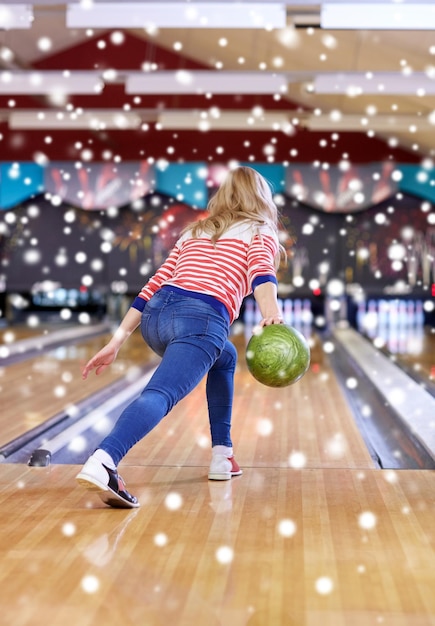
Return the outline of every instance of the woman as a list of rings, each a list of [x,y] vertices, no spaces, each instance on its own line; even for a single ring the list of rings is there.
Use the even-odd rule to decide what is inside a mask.
[[[209,480],[226,480],[243,473],[234,458],[230,433],[234,378],[237,356],[235,348],[228,338],[230,325],[237,318],[244,297],[252,292],[262,314],[261,326],[283,323],[277,300],[277,285],[276,272],[283,249],[278,238],[278,213],[268,184],[262,176],[250,167],[238,167],[230,172],[208,205],[209,215],[186,228],[163,264],[141,290],[110,341],[84,366],[83,379],[94,369],[97,375],[114,361],[120,348],[129,336],[140,324],[143,337],[152,349],[163,358],[141,395],[123,411],[113,429],[86,463],[77,477],[80,484],[98,492],[103,501],[113,507],[139,507],[138,499],[128,492],[116,468],[130,448],[154,428],[169,411],[207,375],[206,388],[212,445],[212,458],[208,476]]]

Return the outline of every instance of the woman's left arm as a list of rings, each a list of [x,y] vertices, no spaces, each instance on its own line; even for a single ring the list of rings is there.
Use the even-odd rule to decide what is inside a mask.
[[[262,319],[260,322],[260,326],[265,326],[273,324],[283,324],[283,318],[278,305],[277,296],[277,285],[273,282],[269,281],[260,284],[255,288],[253,294],[262,315]]]

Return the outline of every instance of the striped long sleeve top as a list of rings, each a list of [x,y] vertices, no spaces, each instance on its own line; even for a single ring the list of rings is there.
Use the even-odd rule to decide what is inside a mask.
[[[224,305],[230,324],[238,317],[243,298],[251,293],[259,284],[270,281],[277,283],[275,265],[275,258],[278,252],[278,238],[269,226],[244,221],[235,224],[219,238],[214,246],[207,234],[194,239],[188,231],[179,238],[166,260],[144,286],[131,305],[142,312],[146,303],[158,289],[169,286],[209,301],[213,299]]]

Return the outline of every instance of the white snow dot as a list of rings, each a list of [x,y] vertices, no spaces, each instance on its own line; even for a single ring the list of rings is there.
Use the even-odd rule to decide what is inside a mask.
[[[334,586],[333,581],[328,577],[324,576],[317,579],[315,584],[315,588],[318,593],[322,595],[326,595],[330,594],[333,590]]]
[[[64,218],[65,222],[70,223],[74,222],[76,218],[76,214],[74,210],[69,210],[64,214]]]
[[[68,383],[72,381],[73,380],[73,376],[71,372],[67,371],[63,372],[61,377],[63,382]]]
[[[86,312],[83,312],[79,314],[78,318],[78,322],[81,324],[86,325],[90,323],[91,319],[90,315]]]
[[[66,251],[60,251],[56,256],[54,260],[55,264],[60,267],[66,266],[68,263],[68,258],[65,252]]]
[[[9,357],[10,353],[10,349],[5,346],[0,346],[0,358],[5,358]]]
[[[233,549],[227,546],[220,546],[216,551],[216,558],[218,562],[222,564],[226,564],[230,563],[233,559],[234,555]]]
[[[23,256],[23,260],[26,264],[30,265],[34,265],[40,262],[41,258],[41,254],[39,250],[35,249],[29,249],[31,250],[26,250]]]
[[[16,337],[15,333],[11,331],[6,331],[3,335],[3,339],[4,343],[13,343]]]
[[[384,473],[384,477],[387,482],[391,483],[395,483],[398,481],[398,477],[396,472],[393,470],[388,470]]]
[[[368,530],[373,529],[376,525],[377,520],[376,515],[369,511],[365,511],[359,515],[358,521],[359,525],[362,529]]]
[[[65,321],[70,319],[72,317],[72,313],[70,309],[66,308],[62,308],[64,309],[61,309],[60,314],[59,314],[61,319]]]
[[[202,434],[197,437],[197,445],[201,448],[203,449],[208,448],[209,444],[209,437],[203,434]]]
[[[361,413],[363,417],[368,418],[371,416],[372,412],[372,410],[370,406],[368,405],[364,405],[361,410]]]
[[[40,322],[39,317],[36,315],[29,315],[29,316],[27,319],[27,325],[32,328],[35,328],[39,326]]]
[[[347,449],[347,445],[346,441],[341,434],[338,434],[333,437],[327,441],[326,446],[326,452],[328,456],[333,459],[340,459],[344,457]]]
[[[4,217],[4,221],[8,224],[14,224],[17,220],[15,215],[11,212],[12,213],[6,213],[6,215]]]
[[[120,45],[124,42],[125,38],[124,34],[120,31],[115,31],[111,33],[110,38],[111,43],[115,45]]]
[[[357,388],[358,384],[358,383],[357,379],[353,377],[349,377],[346,381],[346,385],[348,387],[346,388],[353,389]]]
[[[399,405],[403,403],[406,399],[406,393],[407,392],[402,389],[398,388],[394,388],[387,394],[387,398],[389,402],[393,405]]]
[[[53,392],[56,397],[60,398],[65,396],[66,392],[66,390],[64,386],[63,385],[59,385],[55,387]]]
[[[87,593],[91,594],[97,592],[100,586],[100,584],[99,580],[96,576],[92,575],[88,575],[82,578],[81,585],[82,589]]]
[[[166,534],[164,533],[159,533],[154,536],[154,542],[158,547],[162,547],[166,545],[168,542],[168,538]]]
[[[284,537],[289,537],[293,536],[296,532],[297,527],[294,521],[290,519],[283,519],[279,522],[278,527],[278,533]]]
[[[290,454],[288,461],[289,466],[295,469],[299,469],[303,468],[306,464],[306,457],[304,453],[299,451],[295,451]]]
[[[175,492],[171,492],[166,496],[165,501],[165,506],[170,510],[175,510],[179,509],[182,505],[183,501],[181,495]]]
[[[89,287],[93,284],[93,280],[92,276],[88,275],[84,275],[81,280],[82,285],[86,286],[84,287]]]
[[[81,452],[85,451],[88,445],[86,438],[80,435],[78,435],[72,439],[68,445],[68,449],[71,451],[76,452]]]
[[[49,51],[52,47],[52,42],[50,38],[48,37],[40,37],[37,43],[37,47],[42,51]]]
[[[330,341],[326,341],[323,346],[323,351],[328,354],[333,352],[335,349],[335,345]]]
[[[76,531],[76,527],[74,523],[70,522],[65,522],[62,527],[62,534],[69,537],[74,535]]]
[[[92,270],[96,272],[99,271],[101,271],[104,267],[104,262],[102,261],[103,260],[98,258],[93,260],[92,261],[90,264]]]
[[[273,431],[273,424],[271,420],[266,418],[263,418],[257,421],[257,433],[261,436],[269,436]]]
[[[108,242],[103,242],[100,247],[100,248],[103,253],[107,253],[111,252],[112,248],[112,245]]]
[[[75,256],[75,260],[76,262],[81,264],[85,262],[87,258],[87,257],[86,253],[82,252],[77,252]]]

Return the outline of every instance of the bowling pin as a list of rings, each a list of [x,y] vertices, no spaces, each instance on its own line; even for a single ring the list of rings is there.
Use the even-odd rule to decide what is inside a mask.
[[[410,299],[407,303],[407,323],[409,327],[413,327],[415,322],[415,315],[414,302]]]
[[[399,332],[397,324],[389,325],[388,340],[388,344],[387,342],[388,349],[392,354],[396,354],[398,352],[399,340]]]
[[[245,325],[249,326],[253,326],[254,324],[255,318],[254,305],[254,301],[250,298],[248,298],[245,303],[244,320]]]
[[[398,322],[400,327],[402,328],[406,328],[408,324],[408,320],[406,302],[403,300],[399,300],[398,305]]]
[[[379,301],[378,312],[378,324],[380,328],[384,329],[388,326],[389,314],[389,304],[387,300],[382,299]]]
[[[284,322],[289,325],[292,325],[293,321],[293,319],[292,300],[287,298],[284,302],[284,310],[283,312]]]
[[[296,328],[300,328],[302,324],[302,302],[299,298],[294,301],[293,308],[293,324]]]
[[[302,318],[303,324],[309,326],[312,324],[313,316],[311,308],[311,302],[308,298],[303,300],[302,311]]]
[[[254,316],[255,324],[259,324],[261,322],[262,318],[262,316],[259,305],[255,302],[254,305],[255,312]]]
[[[372,339],[376,337],[377,331],[378,321],[377,302],[374,300],[369,300],[366,314],[364,320],[364,328],[366,335]]]
[[[425,332],[422,324],[421,326],[414,325],[409,327],[408,332],[408,354],[421,355],[423,351],[424,347],[424,336]]]
[[[356,323],[357,329],[359,332],[363,332],[364,328],[364,320],[366,312],[366,305],[365,301],[362,301],[358,303],[358,307],[356,315]]]
[[[399,319],[398,300],[391,300],[389,304],[389,322],[390,328],[397,328],[399,324]]]
[[[419,301],[416,301],[415,310],[415,322],[416,326],[421,327],[425,326],[424,325],[424,314],[423,303],[421,300],[417,300]]]

